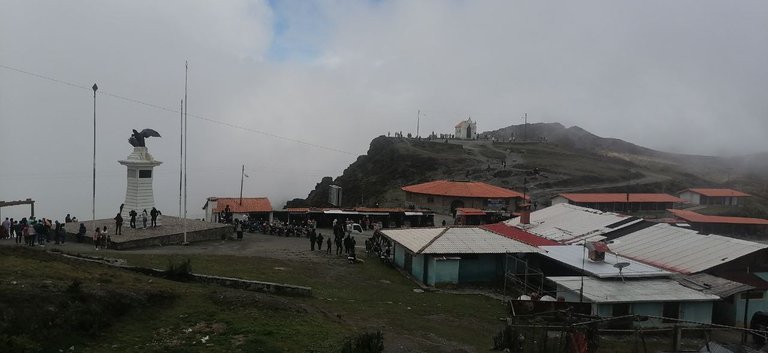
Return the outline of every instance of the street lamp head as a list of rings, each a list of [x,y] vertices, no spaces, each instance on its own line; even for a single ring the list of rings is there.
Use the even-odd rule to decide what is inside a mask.
[[[94,86],[93,84],[92,88],[95,93],[98,89],[98,87],[96,83],[94,83]]]

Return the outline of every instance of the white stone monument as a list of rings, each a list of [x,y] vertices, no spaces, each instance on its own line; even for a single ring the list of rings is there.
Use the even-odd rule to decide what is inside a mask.
[[[127,167],[127,182],[126,193],[122,215],[126,224],[130,220],[129,212],[134,209],[138,215],[137,220],[139,224],[142,211],[146,209],[148,213],[155,207],[153,188],[153,168],[163,163],[154,159],[144,144],[144,138],[151,136],[160,136],[154,130],[146,129],[139,133],[134,130],[134,134],[129,141],[134,147],[133,153],[128,156],[126,160],[120,160],[119,163]],[[154,134],[145,132],[151,130]]]

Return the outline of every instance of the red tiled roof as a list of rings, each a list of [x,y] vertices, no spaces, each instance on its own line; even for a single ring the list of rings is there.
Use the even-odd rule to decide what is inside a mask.
[[[690,188],[685,191],[690,191],[709,197],[747,197],[751,195],[735,190],[731,189],[709,188]]]
[[[310,209],[308,208],[296,207],[298,208],[285,208],[284,211],[286,211],[290,213],[308,213]]]
[[[756,218],[738,217],[719,216],[703,215],[693,211],[685,210],[669,209],[668,211],[677,217],[692,223],[710,223],[731,224],[754,225],[768,225],[768,220]]]
[[[257,197],[255,198],[242,198],[242,206],[240,203],[240,198],[216,198],[217,202],[216,206],[213,210],[213,212],[219,212],[224,211],[225,207],[229,204],[231,212],[236,213],[263,212],[272,212],[272,207],[268,198],[264,197]]]
[[[470,216],[483,215],[487,215],[485,214],[487,213],[482,210],[474,208],[456,208],[456,211],[457,215]]]
[[[571,201],[579,203],[627,203],[627,193],[565,193],[559,195]],[[672,195],[659,193],[629,193],[629,203],[662,202],[680,203],[685,201]]]
[[[402,187],[401,189],[407,192],[422,194],[441,196],[468,197],[469,198],[522,198],[523,194],[515,191],[479,182],[450,181],[446,180],[439,180],[430,182]]]
[[[481,225],[480,228],[494,233],[532,246],[543,246],[560,245],[558,242],[529,233],[516,227],[508,226],[503,223],[497,223],[493,224]]]

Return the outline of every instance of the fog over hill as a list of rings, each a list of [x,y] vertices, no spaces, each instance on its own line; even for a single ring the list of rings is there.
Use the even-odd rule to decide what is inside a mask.
[[[718,157],[680,154],[658,151],[618,139],[600,137],[577,126],[566,127],[559,123],[536,123],[524,125],[514,125],[480,134],[479,140],[455,140],[398,138],[381,136],[372,140],[367,154],[359,157],[338,178],[324,177],[305,199],[290,200],[288,206],[327,206],[328,185],[334,184],[343,187],[343,206],[404,206],[404,199],[399,187],[437,179],[476,180],[518,190],[525,188],[528,193],[543,202],[557,193],[586,191],[639,192],[661,192],[672,193],[690,187],[734,187],[753,193],[757,199],[764,200],[766,180],[760,171],[766,169],[766,154],[735,157]],[[535,175],[534,170],[542,171]]]

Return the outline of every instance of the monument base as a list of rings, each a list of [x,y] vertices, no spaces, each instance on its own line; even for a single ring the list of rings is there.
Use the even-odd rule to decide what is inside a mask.
[[[171,216],[163,216],[163,225],[155,227],[148,226],[145,230],[142,226],[141,221],[137,221],[137,228],[130,228],[128,218],[123,223],[121,235],[116,235],[115,223],[114,219],[106,219],[96,220],[96,226],[101,227],[107,226],[107,233],[110,237],[111,243],[111,249],[121,250],[156,246],[173,245],[184,245],[184,219]],[[186,243],[221,240],[233,234],[233,226],[228,224],[204,222],[199,220],[187,219],[186,224],[187,234]],[[75,241],[80,222],[66,223],[64,228],[68,234],[68,241]],[[88,231],[84,238],[85,243],[92,243],[92,221],[85,222]]]

